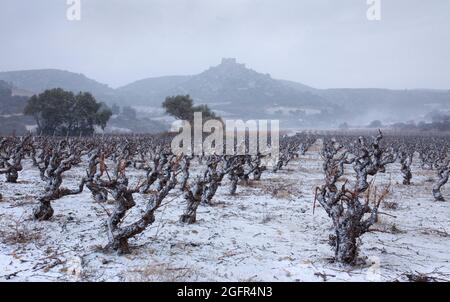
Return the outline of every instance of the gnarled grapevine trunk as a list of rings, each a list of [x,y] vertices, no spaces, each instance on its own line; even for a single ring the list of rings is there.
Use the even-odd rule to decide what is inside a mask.
[[[325,210],[333,222],[335,233],[331,238],[330,244],[335,248],[335,260],[347,264],[354,264],[358,255],[358,241],[361,235],[368,231],[369,227],[377,221],[378,208],[384,196],[384,194],[376,201],[372,208],[369,205],[370,196],[368,193],[364,204],[360,200],[360,195],[369,188],[369,184],[367,180],[368,175],[375,175],[379,170],[383,170],[387,162],[393,160],[391,155],[382,156],[384,152],[379,148],[378,143],[382,137],[381,133],[370,146],[366,146],[364,140],[360,138],[357,150],[358,154],[355,158],[349,159],[347,152],[343,150],[343,146],[333,141],[324,143],[324,147],[322,150],[322,156],[324,160],[325,184],[316,189],[316,199]],[[339,189],[336,184],[339,179],[344,175],[344,164],[352,164],[356,174],[356,179],[353,190],[346,189],[347,181]],[[370,217],[366,219],[363,218],[366,213],[370,213]]]
[[[109,216],[107,221],[109,242],[107,248],[109,248],[119,252],[119,254],[125,254],[130,252],[128,244],[128,238],[119,235],[117,231],[119,223],[121,222],[128,210],[135,206],[135,202],[131,191],[128,190],[126,185],[122,184],[119,184],[114,191],[114,197],[116,200],[116,205],[114,209],[112,214]]]
[[[190,224],[196,223],[196,213],[197,209],[201,202],[202,197],[204,190],[205,184],[204,180],[198,177],[192,189],[186,191],[184,197],[187,203],[184,213],[180,216],[180,222]]]
[[[441,188],[448,182],[450,171],[450,167],[446,166],[447,167],[440,168],[438,171],[438,176],[439,178],[437,182],[433,185],[432,192],[434,197],[436,201],[445,201],[445,200],[441,192]]]
[[[150,225],[154,223],[155,219],[155,211],[160,207],[162,202],[168,194],[177,184],[176,175],[173,170],[172,173],[168,175],[163,187],[157,192],[152,194],[147,205],[146,209],[139,220],[129,225],[122,227],[116,228],[112,233],[112,237],[109,244],[112,249],[116,250],[120,254],[125,254],[130,252],[128,241],[131,238],[141,233]]]
[[[235,195],[237,190],[237,186],[240,179],[242,179],[245,175],[244,167],[243,166],[245,163],[243,158],[239,157],[238,157],[233,168],[230,170],[229,175],[230,185],[229,194],[231,195]]]
[[[108,199],[108,191],[105,189],[98,186],[94,183],[88,181],[87,183],[86,181],[86,186],[91,192],[92,197],[96,203],[103,203],[107,201]]]
[[[33,214],[35,219],[40,220],[47,220],[51,218],[54,212],[51,205],[52,201],[59,199],[65,196],[78,194],[82,192],[83,190],[85,180],[83,179],[77,189],[73,190],[61,187],[63,180],[63,173],[71,169],[73,165],[79,162],[79,158],[80,154],[75,150],[65,150],[66,142],[62,141],[58,147],[53,151],[49,160],[45,162],[43,167],[38,167],[41,171],[41,176],[46,182],[45,191],[39,198],[39,205],[34,210]]]
[[[12,183],[16,183],[19,175],[18,174],[18,169],[11,167],[11,169],[6,174],[6,181]],[[20,167],[20,171],[22,169],[21,165]]]
[[[44,198],[40,198],[39,202],[40,202],[38,206],[33,210],[33,214],[34,218],[40,221],[47,220],[48,220],[53,216],[54,212],[54,211],[51,205],[51,200],[49,199]]]
[[[16,183],[18,179],[19,173],[23,168],[21,163],[26,154],[31,148],[30,141],[31,143],[31,136],[27,136],[20,139],[17,143],[13,139],[10,141],[6,140],[2,140],[1,146],[5,148],[6,154],[5,156],[0,156],[1,165],[0,174],[5,174],[6,181],[10,183]]]
[[[413,154],[407,154],[406,152],[402,152],[400,156],[401,171],[403,176],[403,184],[406,185],[410,185],[411,183],[412,176],[411,169],[410,165],[411,166]]]

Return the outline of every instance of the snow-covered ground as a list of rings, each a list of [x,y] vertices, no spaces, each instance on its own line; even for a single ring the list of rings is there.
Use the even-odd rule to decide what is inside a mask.
[[[409,186],[402,185],[399,164],[389,165],[385,174],[377,174],[375,184],[380,190],[391,181],[391,192],[381,209],[383,213],[371,232],[363,235],[360,255],[367,263],[353,268],[330,262],[333,252],[328,243],[328,235],[332,232],[331,221],[317,204],[313,215],[314,188],[322,182],[321,161],[316,144],[306,155],[294,161],[276,174],[265,172],[261,181],[238,187],[238,196],[227,196],[228,179],[215,197],[216,206],[200,206],[197,213],[198,223],[191,225],[179,224],[178,219],[184,209],[184,203],[177,190],[166,200],[173,200],[156,213],[156,222],[142,234],[131,240],[132,254],[124,256],[104,252],[102,248],[107,242],[105,223],[108,211],[113,207],[113,203],[103,204],[94,203],[88,191],[76,196],[66,197],[54,202],[55,216],[48,222],[33,221],[31,215],[37,196],[44,187],[38,176],[38,172],[27,159],[18,184],[0,183],[3,199],[0,203],[0,280],[25,281],[326,281],[406,281],[408,273],[423,274],[442,280],[450,280],[450,203],[433,201],[431,187],[435,172],[419,169],[417,159],[413,165],[413,184]],[[65,173],[65,185],[73,188],[86,168],[81,166]],[[142,208],[144,200],[136,194],[138,205],[125,220],[132,222]],[[443,189],[444,197],[450,200],[450,185]]]

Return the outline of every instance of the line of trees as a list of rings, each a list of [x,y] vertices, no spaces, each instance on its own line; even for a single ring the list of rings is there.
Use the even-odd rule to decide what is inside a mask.
[[[89,135],[93,135],[96,125],[104,129],[113,112],[104,104],[97,102],[95,98],[89,92],[81,92],[77,94],[58,88],[44,91],[42,94],[31,96],[23,112],[27,115],[33,116],[36,121],[38,127],[36,132],[46,135],[58,135],[62,136]]]
[[[70,136],[87,136],[93,134],[96,126],[104,129],[113,114],[120,113],[130,119],[136,119],[136,111],[131,107],[123,107],[122,110],[115,103],[111,109],[103,103],[97,102],[93,95],[87,92],[81,92],[77,94],[70,91],[66,91],[60,88],[47,90],[40,94],[34,95],[29,99],[24,109],[24,114],[33,117],[37,124],[36,132],[43,135]],[[202,112],[203,123],[211,119],[217,119],[222,120],[206,105],[201,105],[195,106],[192,98],[188,95],[168,96],[162,104],[167,114],[181,120],[186,120],[192,124],[195,112]]]

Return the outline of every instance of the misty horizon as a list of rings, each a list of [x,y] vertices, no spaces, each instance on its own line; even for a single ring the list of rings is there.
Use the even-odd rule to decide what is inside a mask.
[[[1,46],[0,71],[48,69],[59,69],[81,74],[116,88],[144,78],[177,75],[194,75],[219,64],[222,57],[232,57],[257,72],[268,73],[274,78],[298,82],[319,89],[342,88],[431,89],[450,90],[450,17],[450,2],[441,0],[427,2],[399,0],[382,2],[382,17],[380,21],[368,21],[366,15],[368,6],[365,0],[351,0],[339,3],[330,0],[314,1],[283,1],[274,8],[271,1],[224,1],[212,3],[201,0],[191,1],[179,0],[169,3],[157,0],[143,3],[135,0],[126,2],[94,0],[82,1],[80,22],[66,20],[67,1],[58,2],[47,0],[32,3],[23,0],[7,1],[0,5],[0,34],[6,43]]]
[[[85,76],[90,79],[94,80],[102,84],[105,84],[109,87],[113,89],[118,89],[124,87],[129,84],[137,82],[141,80],[156,78],[160,78],[178,76],[194,76],[201,73],[205,71],[209,68],[217,66],[222,63],[219,60],[217,64],[211,66],[207,66],[201,71],[197,73],[191,74],[168,74],[158,75],[147,77],[135,79],[118,86],[114,86],[109,83],[104,82],[100,81],[95,78],[90,76],[84,72],[79,71],[62,69],[56,68],[42,68],[30,69],[4,70],[0,70],[0,72],[14,72],[27,71],[50,70],[59,70],[73,73],[78,74]],[[271,74],[261,70],[255,70],[243,62],[240,62],[237,58],[237,63],[246,65],[245,67],[249,69],[253,70],[259,73],[266,74],[270,75],[271,78],[279,80],[285,80],[300,83],[315,89],[355,89],[373,89],[402,90],[450,90],[450,84],[448,88],[430,88],[426,87],[402,88],[370,87],[317,87],[304,82],[298,82],[294,80],[286,78],[274,78]],[[223,59],[226,57],[224,57],[220,59]]]

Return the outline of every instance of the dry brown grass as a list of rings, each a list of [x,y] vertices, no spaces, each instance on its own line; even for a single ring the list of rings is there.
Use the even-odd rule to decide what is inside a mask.
[[[386,233],[391,234],[403,234],[407,232],[403,230],[398,227],[397,224],[393,223],[389,223],[388,221],[381,221],[381,219],[380,218],[378,222],[376,228],[371,229],[371,231],[378,232]]]
[[[290,190],[289,186],[280,186],[282,187],[275,188],[271,193],[272,197],[279,199],[289,199],[293,197],[294,193]]]
[[[259,189],[263,195],[269,195],[274,198],[279,199],[290,199],[294,198],[300,194],[298,190],[299,185],[288,181],[284,179],[267,179],[258,181],[253,180],[243,181],[238,184],[244,188],[255,189]],[[252,191],[252,195],[256,194]]]
[[[382,205],[384,209],[397,210],[399,206],[397,202],[383,201]]]
[[[311,146],[310,147],[308,150],[308,152],[316,153],[317,152],[321,151],[322,147],[322,142],[323,141],[319,140],[317,141]]]
[[[183,267],[179,267],[175,268],[167,264],[149,264],[144,267],[135,269],[130,271],[130,275],[126,277],[127,281],[138,282],[152,281],[169,282],[180,282],[191,281],[196,278],[195,270],[191,268]]]
[[[13,207],[21,207],[27,205],[34,204],[36,201],[36,196],[26,194],[26,195],[21,196],[16,198],[14,198],[10,201],[14,201]]]
[[[8,219],[3,221],[0,225],[1,229],[0,230],[0,241],[5,244],[11,245],[20,244],[27,244],[41,239],[42,237],[39,231],[31,229],[27,226],[27,222],[21,219]]]
[[[421,234],[428,235],[435,235],[441,237],[447,238],[450,237],[450,233],[448,232],[444,229],[441,230],[437,229],[425,229],[421,231]]]
[[[266,194],[268,194],[272,197],[278,199],[290,199],[294,198],[299,195],[300,192],[298,190],[296,185],[285,180],[279,179],[281,180],[272,180],[268,183],[261,187],[262,191]]]
[[[261,180],[257,181],[253,180],[248,180],[246,181],[239,181],[238,185],[240,186],[252,188],[258,188],[262,186],[262,182]]]

